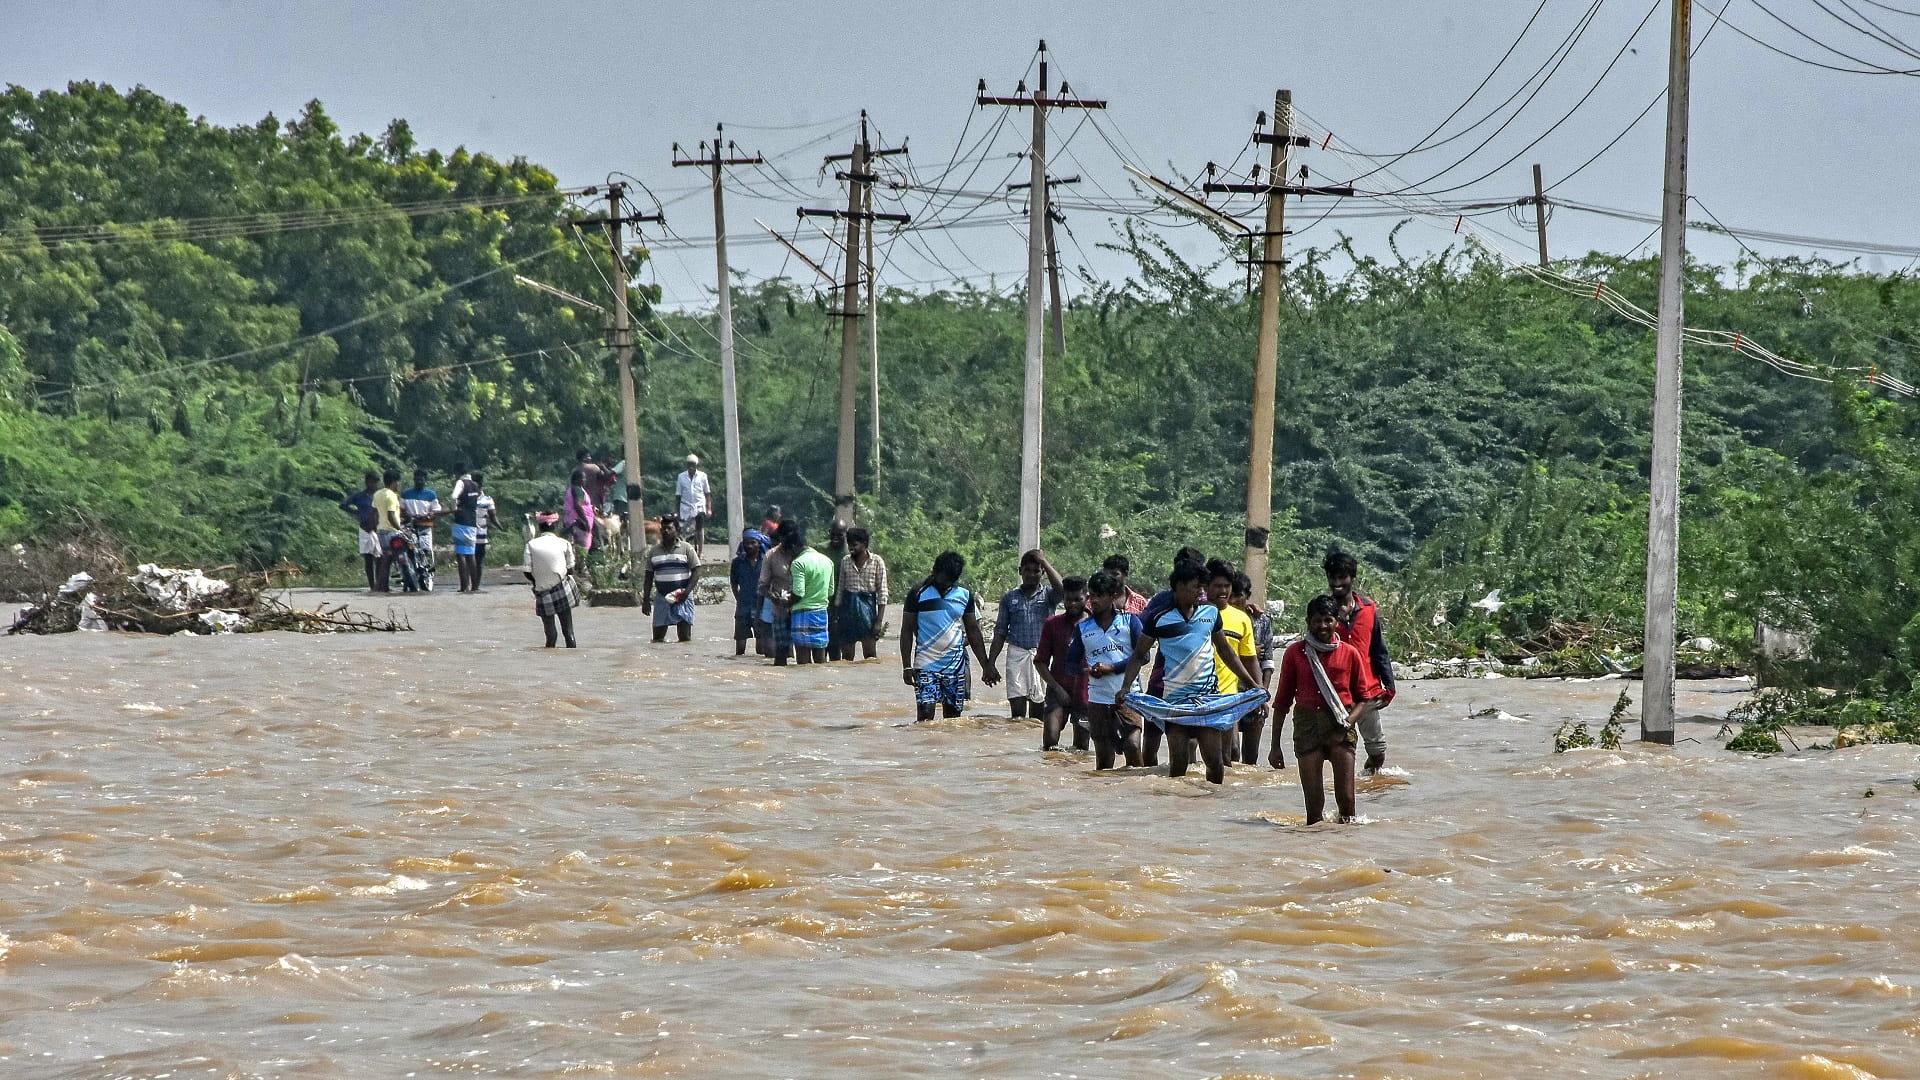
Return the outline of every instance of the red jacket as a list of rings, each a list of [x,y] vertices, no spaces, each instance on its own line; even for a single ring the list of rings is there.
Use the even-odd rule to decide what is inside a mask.
[[[1279,670],[1279,679],[1274,698],[1276,716],[1292,705],[1311,710],[1331,707],[1323,699],[1306,656],[1306,643],[1297,640],[1285,650]],[[1348,707],[1359,701],[1371,700],[1382,693],[1382,688],[1372,676],[1365,660],[1352,645],[1342,642],[1336,649],[1319,657],[1329,679],[1341,699],[1341,706]],[[1333,710],[1344,713],[1344,708]]]

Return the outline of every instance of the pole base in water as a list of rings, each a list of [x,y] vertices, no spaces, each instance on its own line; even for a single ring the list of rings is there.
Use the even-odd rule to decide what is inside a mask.
[[[1674,734],[1671,729],[1660,731],[1649,731],[1643,727],[1640,742],[1668,746],[1674,745]]]

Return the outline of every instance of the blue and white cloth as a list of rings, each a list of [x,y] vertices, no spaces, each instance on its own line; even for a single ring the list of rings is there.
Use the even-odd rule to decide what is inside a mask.
[[[1146,634],[1155,639],[1164,662],[1163,697],[1140,693],[1127,693],[1122,704],[1162,729],[1169,723],[1226,730],[1234,727],[1240,719],[1258,709],[1267,700],[1266,690],[1257,686],[1236,694],[1218,694],[1213,637],[1220,627],[1219,611],[1211,605],[1201,604],[1189,618],[1172,606],[1155,613],[1145,627]]]

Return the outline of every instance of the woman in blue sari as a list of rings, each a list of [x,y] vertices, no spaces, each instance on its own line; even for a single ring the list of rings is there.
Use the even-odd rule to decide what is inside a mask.
[[[1184,776],[1190,762],[1190,741],[1198,741],[1210,783],[1223,783],[1230,739],[1240,718],[1258,709],[1266,700],[1266,691],[1241,662],[1222,629],[1218,609],[1202,601],[1203,568],[1186,562],[1177,564],[1170,579],[1171,605],[1152,614],[1129,662],[1121,685],[1130,687],[1157,646],[1164,667],[1163,697],[1129,692],[1120,705],[1166,731],[1169,755],[1169,776]],[[1219,693],[1215,670],[1217,656],[1248,690],[1233,694]]]

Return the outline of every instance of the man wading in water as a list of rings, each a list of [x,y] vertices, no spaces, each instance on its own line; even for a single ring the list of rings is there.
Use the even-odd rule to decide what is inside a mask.
[[[689,642],[692,636],[695,604],[692,592],[697,561],[693,546],[681,541],[679,516],[667,513],[660,518],[660,541],[647,550],[642,605],[643,613],[652,615],[653,642],[664,642],[668,626],[676,627],[678,641]]]
[[[990,687],[1000,683],[999,673],[987,655],[977,617],[978,602],[972,591],[958,582],[965,569],[964,557],[950,550],[936,557],[930,577],[910,595],[905,605],[900,643],[904,682],[916,689],[917,721],[931,721],[937,704],[947,719],[960,716],[971,693],[968,651],[981,662],[984,683]]]
[[[1386,742],[1379,712],[1391,702],[1396,692],[1392,667],[1375,601],[1354,591],[1358,560],[1346,551],[1332,550],[1322,563],[1328,582],[1328,593],[1338,606],[1335,632],[1340,640],[1354,647],[1366,665],[1369,677],[1383,689],[1383,693],[1369,704],[1357,723],[1367,754],[1364,770],[1371,775],[1385,765]]]
[[[1273,706],[1276,719],[1269,762],[1276,769],[1285,768],[1280,742],[1285,708],[1293,706],[1294,742],[1308,825],[1322,821],[1324,808],[1323,765],[1333,764],[1336,804],[1342,822],[1355,815],[1355,724],[1382,689],[1373,681],[1361,653],[1337,637],[1338,603],[1332,596],[1324,595],[1314,598],[1307,607],[1308,636],[1290,646],[1282,658]]]
[[[559,525],[557,515],[543,513],[539,518],[541,534],[526,544],[527,573],[531,581],[538,614],[542,621],[547,649],[555,647],[557,639],[563,633],[567,649],[576,648],[571,612],[579,603],[579,594],[573,573],[577,565],[573,545],[555,532]]]

